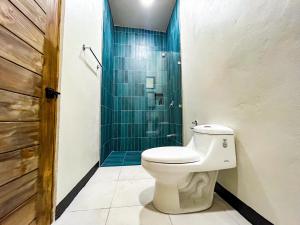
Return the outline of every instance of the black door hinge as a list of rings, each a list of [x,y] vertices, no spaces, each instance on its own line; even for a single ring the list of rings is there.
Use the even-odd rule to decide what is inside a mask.
[[[46,87],[45,90],[46,98],[49,99],[57,99],[58,95],[60,95],[60,93],[56,91],[52,88],[48,87]]]

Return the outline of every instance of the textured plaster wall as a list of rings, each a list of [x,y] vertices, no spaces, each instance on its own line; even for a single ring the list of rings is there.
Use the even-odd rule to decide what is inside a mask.
[[[99,59],[101,59],[102,41],[103,0],[91,0],[87,1],[77,0],[64,1],[64,9],[63,28],[61,58],[62,59],[60,88],[61,94],[59,98],[60,100],[58,149],[57,170],[57,178],[56,203],[59,203],[99,160],[99,151],[100,103],[100,73],[96,71],[96,62],[89,52],[82,52],[82,43],[92,47]]]
[[[192,121],[196,119],[201,123],[219,123],[233,128],[236,134],[237,160],[238,164],[237,168],[221,172],[218,181],[235,195],[269,220],[276,224],[293,225],[299,224],[300,218],[300,91],[300,1],[294,0],[231,0],[227,1],[221,0],[208,1],[204,0],[182,0],[181,5],[181,27],[183,102],[184,135],[186,144],[191,136],[189,127]]]

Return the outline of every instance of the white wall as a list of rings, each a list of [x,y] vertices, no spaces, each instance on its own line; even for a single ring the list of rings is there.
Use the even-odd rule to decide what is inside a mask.
[[[196,119],[201,123],[217,123],[226,125],[233,128],[236,132],[237,155],[238,165],[237,169],[228,170],[220,173],[219,182],[244,202],[275,224],[293,225],[299,224],[300,218],[300,88],[300,1],[294,0],[231,0],[227,1],[221,0],[208,1],[204,0],[181,0],[181,22],[183,85],[183,112],[185,144],[191,136],[189,128],[192,121]]]
[[[79,0],[65,0],[64,9],[62,50],[61,85],[59,124],[58,153],[56,203],[58,204],[96,163],[99,159],[100,105],[100,72],[96,73],[96,65],[95,60],[91,57],[89,52],[83,53],[81,48],[83,43],[92,47],[99,59],[101,60],[102,46],[102,31],[103,1],[99,0],[91,0],[87,1]]]

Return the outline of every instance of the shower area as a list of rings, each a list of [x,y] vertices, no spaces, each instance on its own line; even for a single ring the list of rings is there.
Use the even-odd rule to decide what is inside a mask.
[[[103,64],[101,94],[101,132],[100,161],[101,166],[113,166],[136,165],[140,164],[143,150],[156,147],[175,145],[182,145],[182,123],[181,88],[181,67],[178,1],[175,3],[166,32],[161,32],[127,27],[115,26],[109,4],[109,0],[105,0],[103,30],[104,28],[102,60]]]

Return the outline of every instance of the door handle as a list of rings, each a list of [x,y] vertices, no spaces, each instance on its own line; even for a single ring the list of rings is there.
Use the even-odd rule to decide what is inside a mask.
[[[60,92],[58,92],[52,88],[48,87],[46,87],[45,90],[46,98],[49,99],[57,99],[58,95],[60,95]]]

